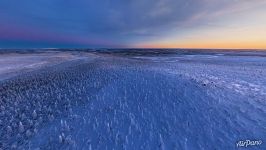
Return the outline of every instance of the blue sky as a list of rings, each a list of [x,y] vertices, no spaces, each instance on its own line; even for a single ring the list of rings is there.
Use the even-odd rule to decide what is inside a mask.
[[[28,0],[24,1],[14,0],[0,0],[0,47],[5,48],[31,48],[70,47],[147,47],[208,47],[208,40],[213,47],[220,48],[219,44],[229,45],[240,44],[245,41],[254,41],[249,45],[256,47],[255,41],[266,40],[265,36],[261,35],[266,25],[263,18],[266,18],[266,0],[163,0],[65,0]],[[225,40],[232,37],[230,41]]]

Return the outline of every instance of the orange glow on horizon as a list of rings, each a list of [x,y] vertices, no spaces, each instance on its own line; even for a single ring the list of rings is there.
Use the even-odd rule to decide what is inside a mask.
[[[204,36],[201,40],[200,37],[198,40],[192,39],[182,40],[177,40],[166,42],[164,41],[160,42],[152,42],[137,44],[137,47],[142,48],[185,48],[204,49],[259,49],[266,50],[266,38],[262,37],[237,39],[233,38],[229,38],[227,39],[223,37],[223,38],[218,39],[214,38],[215,39],[208,38],[204,39]],[[245,37],[247,36],[242,36]]]
[[[191,28],[184,28],[183,33],[178,30],[169,33],[169,36],[163,36],[153,40],[149,41],[145,41],[141,43],[136,43],[137,47],[142,48],[182,48],[205,49],[257,49],[266,50],[266,32],[265,9],[253,9],[248,12],[242,12],[238,14],[230,14],[229,16],[223,15],[216,25],[218,26],[212,25],[198,28],[193,30],[188,30]]]
[[[193,41],[179,42],[181,43],[175,42],[166,42],[158,43],[140,44],[136,46],[139,48],[183,48],[204,49],[204,48],[207,49],[259,49],[266,50],[266,40],[262,41],[240,41],[242,42],[230,41],[232,42],[226,41],[222,42],[221,40],[220,42],[214,41]]]

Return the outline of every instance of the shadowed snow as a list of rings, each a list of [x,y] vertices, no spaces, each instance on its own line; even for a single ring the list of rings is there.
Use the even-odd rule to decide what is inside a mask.
[[[18,73],[14,76],[2,81],[0,85],[0,130],[0,147],[6,148],[23,149],[35,148],[44,149],[189,149],[235,149],[237,141],[244,140],[266,140],[266,107],[265,100],[266,82],[265,78],[266,72],[266,62],[265,57],[253,56],[239,56],[235,51],[234,56],[225,54],[211,54],[205,55],[196,53],[190,56],[186,54],[170,54],[142,55],[138,52],[134,55],[99,52],[89,53],[74,53],[60,52],[55,55],[51,54],[28,54],[30,58],[43,58],[43,55],[50,55],[43,61],[64,55],[67,59],[58,59],[51,65],[46,65],[24,73]],[[41,60],[22,64],[25,66],[42,63]],[[25,62],[27,59],[17,59],[13,57],[5,59]],[[266,149],[264,142],[262,145],[250,148],[257,149]]]

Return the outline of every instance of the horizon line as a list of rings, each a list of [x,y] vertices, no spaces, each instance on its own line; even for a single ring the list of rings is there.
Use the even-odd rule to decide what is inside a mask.
[[[159,48],[151,47],[152,48],[146,47],[143,48],[139,47],[127,47],[123,48],[123,47],[116,48],[108,47],[110,48],[106,47],[95,48],[83,47],[77,47],[75,48],[71,47],[67,47],[53,48],[49,47],[45,48],[46,47],[40,48],[36,48],[32,47],[34,48],[0,48],[0,50],[28,50],[26,49],[30,50],[34,50],[39,49],[46,50],[67,49],[96,49],[94,50],[101,49],[111,49],[109,50],[114,49],[182,49],[199,50],[254,50],[265,51],[266,49],[266,48],[179,48],[181,47],[174,48],[158,47]]]

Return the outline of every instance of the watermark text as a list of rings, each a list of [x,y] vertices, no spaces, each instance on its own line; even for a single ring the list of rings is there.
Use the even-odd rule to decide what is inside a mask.
[[[236,144],[237,147],[245,147],[254,146],[258,146],[262,144],[264,142],[261,140],[240,140],[242,141],[238,141]]]

